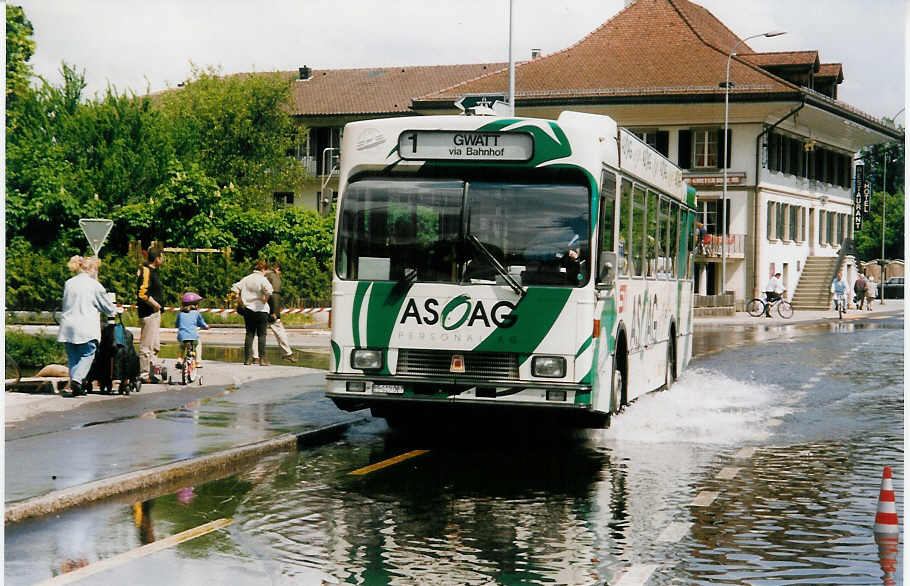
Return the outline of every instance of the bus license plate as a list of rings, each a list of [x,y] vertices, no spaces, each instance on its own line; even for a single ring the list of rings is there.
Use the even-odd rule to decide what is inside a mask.
[[[374,384],[372,390],[374,393],[397,394],[404,394],[404,389],[403,385],[389,384]]]

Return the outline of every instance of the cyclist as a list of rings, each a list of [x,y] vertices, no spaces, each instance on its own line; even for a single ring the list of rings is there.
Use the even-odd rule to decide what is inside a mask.
[[[181,344],[181,359],[185,360],[185,356],[184,352],[185,342],[190,342],[195,351],[199,339],[198,328],[209,329],[198,310],[197,304],[202,298],[194,292],[186,292],[182,298],[182,307],[177,317],[176,324],[178,331],[178,340]]]
[[[835,299],[835,309],[839,311],[839,314],[846,310],[846,296],[847,284],[843,279],[842,272],[838,272],[836,277],[832,284],[832,289]]]
[[[777,300],[782,298],[782,296],[785,291],[781,278],[781,273],[777,272],[769,279],[765,287],[766,300],[765,311],[765,317],[769,318],[771,317],[770,312],[772,303]]]

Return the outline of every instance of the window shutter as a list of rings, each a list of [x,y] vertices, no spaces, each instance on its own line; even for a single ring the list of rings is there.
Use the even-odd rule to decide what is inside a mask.
[[[725,149],[727,154],[726,155],[727,166],[728,170],[732,164],[732,129],[728,128],[725,135],[722,129],[718,131],[719,142],[718,140],[719,148],[718,153],[721,158],[718,162],[718,166],[722,168],[724,164],[723,155]]]
[[[667,157],[669,152],[669,131],[657,131],[656,136],[656,148],[663,156]]]
[[[678,149],[678,166],[683,169],[690,169],[692,165],[692,137],[691,130],[679,130]]]

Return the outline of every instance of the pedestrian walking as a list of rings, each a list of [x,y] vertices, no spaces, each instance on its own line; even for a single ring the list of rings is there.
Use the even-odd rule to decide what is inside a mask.
[[[63,294],[62,315],[57,340],[64,343],[68,364],[71,391],[74,396],[85,394],[84,382],[88,375],[101,337],[100,314],[113,315],[118,310],[102,285],[96,280],[101,262],[98,257],[84,257],[76,255],[68,261],[67,266],[75,275],[65,282]]]
[[[866,295],[867,282],[862,274],[859,274],[854,284],[854,303],[859,310],[862,310],[863,305]]]
[[[266,342],[265,338],[269,315],[268,301],[273,291],[272,285],[264,275],[267,265],[265,261],[260,260],[255,263],[254,271],[236,283],[232,284],[231,291],[239,295],[240,301],[238,312],[242,312],[246,333],[244,347],[245,366],[253,363],[252,347],[253,339],[257,339],[258,353],[258,364],[263,365],[268,365],[265,355]]]
[[[290,346],[287,333],[281,321],[282,280],[280,263],[276,260],[272,260],[264,274],[274,289],[268,300],[269,310],[268,327],[275,335],[283,354],[282,358],[295,363],[297,359]],[[252,346],[253,361],[258,360],[259,355],[257,346]]]
[[[163,294],[158,270],[163,261],[163,254],[160,249],[153,247],[148,250],[147,257],[147,262],[140,267],[137,273],[137,310],[141,325],[139,345],[140,371],[140,377],[144,383],[155,383],[159,382],[152,369],[152,365],[160,350],[160,342],[161,302]]]
[[[866,303],[866,307],[867,311],[872,311],[872,302],[876,299],[878,291],[877,290],[877,285],[872,275],[870,275],[866,280],[866,287],[865,291]]]

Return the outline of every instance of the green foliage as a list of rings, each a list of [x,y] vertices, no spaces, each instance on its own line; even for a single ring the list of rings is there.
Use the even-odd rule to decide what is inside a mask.
[[[26,17],[22,7],[6,4],[6,92],[7,126],[8,131],[17,127],[16,120],[18,116],[20,102],[27,96],[30,91],[29,85],[32,74],[32,69],[28,62],[35,51],[35,42],[31,37],[33,33],[33,27],[31,23]]]
[[[870,201],[870,213],[864,217],[862,229],[853,235],[860,258],[864,260],[878,259],[882,257],[882,215],[884,210],[884,256],[888,259],[903,259],[905,254],[904,243],[905,232],[904,215],[904,144],[897,142],[891,142],[864,148],[860,153],[864,162],[866,179],[872,190]],[[884,209],[882,185],[885,185],[887,195],[884,199]]]
[[[21,8],[7,5],[7,141],[6,206],[7,306],[23,309],[57,308],[68,273],[64,265],[71,255],[89,251],[77,220],[86,217],[112,218],[114,226],[103,251],[99,281],[123,302],[134,303],[138,260],[126,257],[130,241],[158,241],[169,247],[233,249],[230,262],[218,255],[169,255],[160,272],[168,303],[175,303],[186,288],[194,287],[213,304],[223,304],[230,285],[249,272],[252,259],[276,257],[285,267],[287,306],[301,299],[326,300],[330,291],[333,220],[296,207],[272,211],[272,191],[296,188],[305,171],[287,154],[299,131],[288,110],[292,78],[276,74],[221,76],[215,69],[195,69],[183,87],[156,96],[121,94],[111,87],[99,97],[84,99],[85,73],[66,63],[62,64],[63,83],[57,87],[42,79],[35,85],[27,62],[34,50],[33,29]]]
[[[67,364],[63,343],[58,343],[54,337],[41,334],[35,335],[8,328],[5,335],[5,350],[16,362],[20,368],[40,368],[49,364]]]
[[[270,204],[272,192],[280,185],[287,185],[286,176],[293,166],[286,154],[296,133],[296,126],[287,108],[291,94],[291,78],[277,74],[265,74],[224,76],[216,69],[194,67],[191,77],[182,87],[163,96],[161,110],[172,129],[178,156],[182,161],[195,161],[220,185],[237,185],[248,200],[244,203],[260,207]]]

